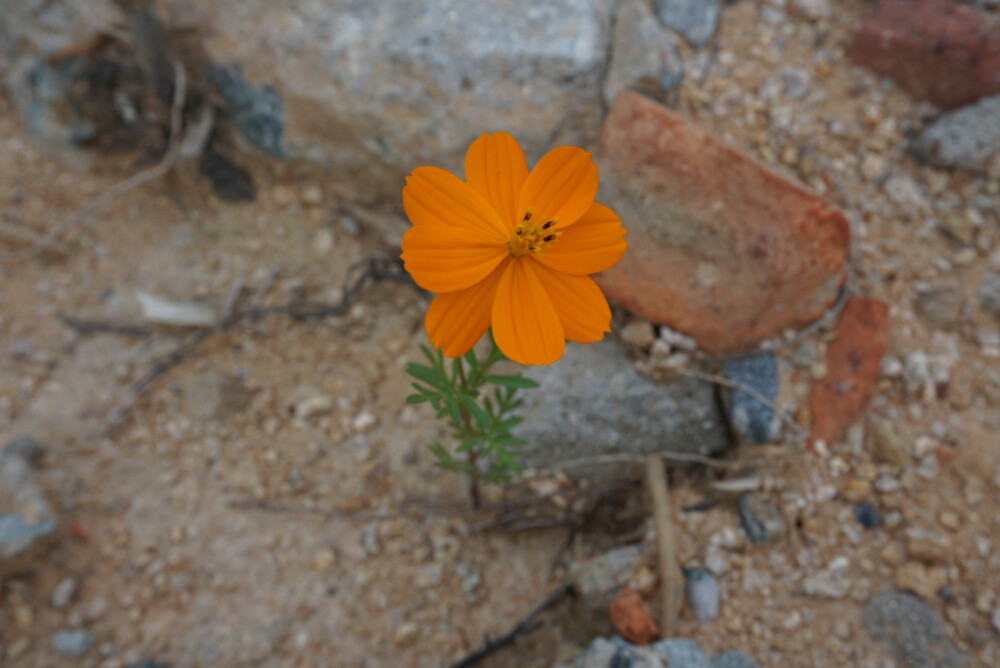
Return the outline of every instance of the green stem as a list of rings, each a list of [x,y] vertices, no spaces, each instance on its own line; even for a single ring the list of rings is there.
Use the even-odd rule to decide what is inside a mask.
[[[467,455],[470,466],[470,486],[469,491],[473,507],[477,509],[481,507],[481,498],[479,481],[480,475],[477,465],[478,452],[476,446],[468,450]],[[459,357],[455,359],[455,371],[459,392],[471,395],[471,389],[466,377],[464,362],[463,358]],[[458,401],[465,439],[475,435],[475,430],[473,429],[471,416],[463,401]],[[480,368],[480,373],[475,376],[474,381],[478,381],[482,372]]]

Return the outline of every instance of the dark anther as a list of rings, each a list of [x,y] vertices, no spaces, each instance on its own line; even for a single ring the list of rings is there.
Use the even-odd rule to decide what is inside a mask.
[[[550,220],[543,225],[543,229],[548,229],[553,226],[556,222],[555,220]]]
[[[532,212],[529,210],[530,211],[526,211],[523,218],[523,222],[529,222],[532,216]]]
[[[554,235],[549,235],[543,238],[544,241],[547,242],[553,241],[556,237],[555,233]]]

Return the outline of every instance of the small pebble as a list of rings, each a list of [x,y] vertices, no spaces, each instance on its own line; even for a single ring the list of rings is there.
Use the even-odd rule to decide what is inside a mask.
[[[685,578],[685,593],[688,609],[696,620],[700,622],[707,622],[715,620],[719,614],[719,586],[714,576],[706,570],[695,568],[686,568],[682,570]]]
[[[1000,634],[1000,606],[999,606],[993,610],[991,617],[991,621],[994,628]]]
[[[51,601],[54,608],[63,608],[71,602],[76,591],[77,583],[75,579],[71,577],[67,577],[60,581],[53,591]]]
[[[76,629],[67,629],[57,632],[52,639],[52,646],[53,650],[62,655],[74,657],[79,657],[86,653],[94,644],[97,641],[95,635],[89,631]]]
[[[854,516],[859,523],[866,529],[870,529],[878,526],[880,522],[879,514],[875,507],[867,502],[863,502],[856,505],[854,509]]]
[[[408,646],[417,640],[420,634],[420,628],[415,622],[409,621],[401,624],[395,631],[393,635],[393,642],[395,646],[400,647]]]

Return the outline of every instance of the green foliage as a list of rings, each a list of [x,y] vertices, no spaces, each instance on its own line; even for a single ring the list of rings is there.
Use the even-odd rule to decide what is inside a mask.
[[[415,392],[406,399],[407,403],[428,403],[435,409],[437,418],[448,421],[457,445],[452,453],[438,442],[429,447],[436,459],[436,466],[470,475],[473,486],[473,498],[477,498],[477,482],[481,478],[491,482],[503,482],[521,471],[519,448],[527,442],[512,435],[511,430],[523,421],[514,414],[524,402],[516,396],[519,390],[537,387],[537,383],[517,375],[497,375],[488,373],[496,363],[506,359],[494,342],[491,351],[484,360],[479,360],[473,351],[448,362],[441,352],[435,352],[425,346],[420,347],[429,364],[409,363],[405,370],[417,381],[412,384]]]

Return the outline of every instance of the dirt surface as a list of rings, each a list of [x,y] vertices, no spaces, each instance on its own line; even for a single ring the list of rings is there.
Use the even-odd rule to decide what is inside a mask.
[[[86,335],[61,324],[59,314],[121,322],[140,321],[135,291],[222,304],[237,283],[267,306],[298,295],[335,302],[350,265],[385,247],[376,233],[343,224],[329,174],[310,164],[251,164],[260,197],[251,204],[222,204],[189,164],[117,198],[58,237],[67,255],[0,260],[0,439],[28,433],[47,447],[39,478],[63,517],[60,543],[31,571],[3,581],[0,606],[4,666],[69,665],[50,648],[53,634],[64,628],[88,628],[98,640],[79,665],[116,667],[144,658],[183,666],[435,666],[455,661],[511,627],[562,581],[565,561],[604,549],[624,536],[585,533],[563,551],[566,529],[473,531],[488,514],[469,515],[461,480],[434,468],[425,443],[444,436],[426,411],[406,407],[405,362],[417,359],[427,298],[405,283],[381,282],[367,289],[346,315],[302,322],[280,315],[249,321],[208,337],[130,406],[120,427],[109,433],[107,417],[155,362],[184,343],[191,331],[154,328],[151,336]],[[714,46],[688,56],[689,72],[676,106],[708,129],[801,180],[852,215],[855,231],[853,290],[892,305],[888,356],[898,361],[917,351],[940,357],[948,377],[910,391],[891,371],[876,386],[867,414],[891,421],[907,455],[894,465],[873,458],[870,419],[816,455],[800,443],[727,453],[750,461],[789,525],[788,536],[759,546],[746,541],[729,502],[679,518],[682,562],[699,566],[714,543],[724,556],[722,617],[705,625],[685,617],[679,629],[710,653],[738,648],[765,666],[887,666],[888,654],[860,627],[863,601],[915,572],[930,583],[931,602],[960,648],[984,666],[1000,662],[999,638],[988,617],[1000,603],[999,361],[976,336],[1000,326],[975,300],[975,288],[998,258],[998,174],[951,173],[921,166],[900,150],[904,136],[922,124],[926,108],[847,62],[841,52],[864,2],[839,2],[833,20],[768,22],[759,18],[766,3],[746,1],[727,7]],[[17,123],[9,102],[0,99],[0,207],[7,221],[42,233],[72,216],[82,204],[135,171],[123,158],[93,170],[73,170],[32,143]],[[481,665],[543,667],[573,655],[589,642],[567,603],[544,617],[543,628]],[[822,377],[827,331],[782,350],[782,408],[802,419],[810,382]],[[914,314],[917,282],[954,286],[964,303],[957,324],[937,331]],[[842,557],[847,559],[845,595],[827,599],[803,594],[802,581]],[[703,500],[713,473],[681,468],[673,475],[677,508]],[[805,94],[793,97],[767,89],[788,65],[805,75]],[[216,370],[228,377],[218,411],[195,396]],[[921,530],[940,537],[941,554],[920,561],[911,538]],[[883,525],[864,532],[852,514],[861,499],[877,507]],[[68,577],[77,585],[68,605],[53,607],[53,590]],[[940,231],[970,220],[976,232],[965,245]],[[0,241],[0,253],[22,252],[27,246]]]

